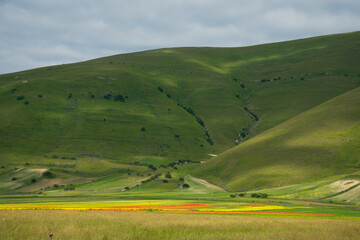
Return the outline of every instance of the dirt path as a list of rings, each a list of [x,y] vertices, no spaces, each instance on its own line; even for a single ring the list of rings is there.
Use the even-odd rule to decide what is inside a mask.
[[[217,191],[225,192],[225,190],[217,186],[207,182],[206,180],[197,178],[190,175],[189,175],[186,177],[193,181],[199,184],[203,185],[208,188]]]

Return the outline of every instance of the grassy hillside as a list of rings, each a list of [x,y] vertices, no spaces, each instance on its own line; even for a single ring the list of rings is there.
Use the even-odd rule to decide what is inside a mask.
[[[198,176],[208,179],[213,183],[222,184],[233,190],[283,186],[297,183],[314,181],[328,176],[353,172],[359,169],[360,165],[360,87],[328,101],[285,122],[227,151],[203,165],[196,172]]]
[[[210,158],[209,154],[218,154],[301,113],[350,90],[360,86],[359,68],[360,58],[360,32],[355,32],[241,48],[180,48],[164,49],[112,56],[79,63],[47,67],[0,76],[0,152],[1,174],[8,176],[15,173],[14,167],[55,169],[57,175],[66,178],[73,176],[79,177],[108,176],[119,170],[123,174],[133,170],[135,162],[151,164],[157,166],[181,160],[205,160]],[[109,167],[101,170],[92,162],[99,162]]]

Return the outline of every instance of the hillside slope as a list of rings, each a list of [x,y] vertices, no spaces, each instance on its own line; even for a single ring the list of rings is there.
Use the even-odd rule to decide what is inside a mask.
[[[334,98],[287,121],[225,152],[209,161],[196,170],[196,175],[219,185],[223,185],[232,190],[248,189],[270,187],[275,187],[304,182],[311,182],[332,175],[355,172],[360,166],[360,87]]]
[[[221,153],[237,144],[336,96],[359,86],[360,42],[360,32],[355,32],[279,43],[239,48],[182,48],[164,49],[112,56],[79,63],[42,68],[0,76],[0,161],[5,164],[44,163],[63,163],[77,165],[76,160],[89,157],[127,163],[138,161],[175,161],[179,159],[201,160],[209,158],[210,153]]]

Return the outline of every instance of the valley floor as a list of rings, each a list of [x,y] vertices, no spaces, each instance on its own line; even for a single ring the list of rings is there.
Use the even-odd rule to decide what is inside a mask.
[[[290,200],[241,198],[227,198],[223,195],[213,196],[213,198],[200,198],[166,199],[162,195],[154,196],[150,199],[133,197],[128,199],[114,196],[108,198],[91,196],[79,198],[69,197],[56,198],[52,197],[45,198],[25,197],[11,197],[1,196],[0,201],[0,239],[49,239],[49,234],[54,234],[53,239],[177,239],[337,239],[356,239],[360,230],[360,209],[354,206],[338,204],[304,201]]]

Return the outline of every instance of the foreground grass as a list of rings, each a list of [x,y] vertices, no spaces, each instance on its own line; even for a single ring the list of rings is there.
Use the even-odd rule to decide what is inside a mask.
[[[30,211],[0,211],[0,239],[47,239],[49,234],[54,234],[53,239],[337,239],[356,239],[360,230],[359,222],[355,220],[310,219],[292,218],[269,218],[242,216],[191,215],[187,214],[133,213],[78,211]]]

